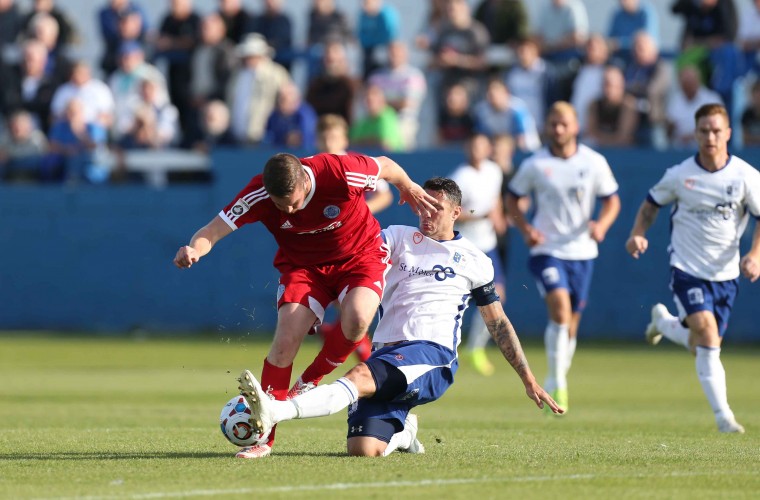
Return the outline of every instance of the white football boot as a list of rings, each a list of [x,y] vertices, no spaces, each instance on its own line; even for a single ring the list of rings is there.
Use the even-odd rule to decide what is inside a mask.
[[[247,401],[251,411],[251,416],[248,420],[256,434],[268,434],[275,424],[271,398],[263,389],[258,381],[249,370],[244,370],[238,380],[241,394]]]
[[[411,443],[408,448],[404,449],[399,448],[399,451],[416,454],[425,454],[425,446],[417,439],[418,425],[418,418],[416,414],[409,413],[406,418],[404,428],[410,430],[412,437]]]
[[[653,305],[651,312],[651,319],[645,330],[645,338],[647,343],[651,345],[657,345],[662,339],[663,335],[657,327],[657,321],[664,317],[669,316],[669,312],[666,306],[660,303]]]
[[[718,420],[718,428],[719,432],[724,433],[733,433],[744,434],[745,430],[743,426],[736,421],[734,417],[729,418],[722,418]]]

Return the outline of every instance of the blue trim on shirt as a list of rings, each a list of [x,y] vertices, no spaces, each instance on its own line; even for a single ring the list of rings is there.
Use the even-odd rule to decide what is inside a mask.
[[[720,171],[727,167],[730,163],[733,157],[730,153],[728,156],[728,158],[725,164],[720,168],[714,171],[711,171],[705,168],[701,163],[699,159],[699,153],[696,153],[694,159],[695,157],[695,163],[701,168],[707,172],[712,174]]]
[[[508,187],[507,191],[508,193],[509,194],[518,198],[522,198],[523,197],[528,196],[528,194],[521,194]]]
[[[646,202],[647,201],[652,204],[659,208],[660,208],[663,206],[657,202],[652,196],[651,193],[648,193],[646,198]]]

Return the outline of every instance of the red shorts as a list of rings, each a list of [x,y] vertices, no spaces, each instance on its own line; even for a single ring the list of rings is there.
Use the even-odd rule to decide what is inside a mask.
[[[342,299],[349,290],[358,287],[365,287],[374,290],[382,300],[385,283],[385,276],[390,267],[390,250],[381,237],[377,237],[378,247],[359,253],[347,260],[332,264],[304,267],[280,265],[281,274],[277,294],[277,309],[286,303],[298,303],[312,310],[321,323],[324,318],[324,312],[328,305],[336,299]]]

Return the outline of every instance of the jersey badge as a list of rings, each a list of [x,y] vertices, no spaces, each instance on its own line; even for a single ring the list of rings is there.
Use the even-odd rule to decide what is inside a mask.
[[[423,237],[422,233],[418,232],[415,232],[413,235],[413,242],[416,244],[418,244],[422,242],[423,241]]]
[[[738,181],[734,181],[726,185],[726,195],[730,198],[735,198],[739,196],[740,190],[740,182]]]
[[[462,257],[462,256],[459,252],[455,252],[454,257],[453,255],[453,260],[455,263],[459,263],[461,261]]]
[[[293,226],[288,219],[279,227],[282,229],[289,229],[293,228]]]
[[[246,201],[241,198],[235,204],[231,209],[232,214],[239,217],[248,211],[250,207]]]
[[[696,185],[696,180],[691,178],[687,178],[686,180],[685,178],[684,184],[687,189],[692,190]]]
[[[323,211],[323,215],[327,218],[332,219],[336,218],[340,213],[340,208],[334,205],[330,205],[326,207],[325,207]]]

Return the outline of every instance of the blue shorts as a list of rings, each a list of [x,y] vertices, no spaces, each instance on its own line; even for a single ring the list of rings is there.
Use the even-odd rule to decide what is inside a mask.
[[[738,293],[738,279],[723,281],[708,281],[693,276],[675,267],[671,267],[671,275],[670,288],[673,292],[675,301],[681,321],[691,314],[701,311],[708,311],[714,314],[719,330],[719,336],[723,336],[727,328],[728,322],[734,301]]]
[[[529,258],[529,269],[536,279],[538,289],[542,297],[555,289],[562,288],[569,292],[573,312],[581,312],[585,309],[593,273],[594,260],[565,260],[546,255],[536,255]]]
[[[494,269],[494,283],[499,285],[506,286],[506,281],[505,276],[502,265],[501,260],[498,253],[498,248],[493,249],[485,254],[491,259]],[[503,296],[501,300],[504,300]]]
[[[393,434],[403,430],[406,416],[413,407],[425,404],[439,399],[453,383],[458,366],[458,360],[454,351],[435,343],[427,341],[411,341],[385,347],[375,351],[366,362],[375,380],[377,391],[373,397],[360,399],[348,408],[348,437],[369,436],[389,443]]]

